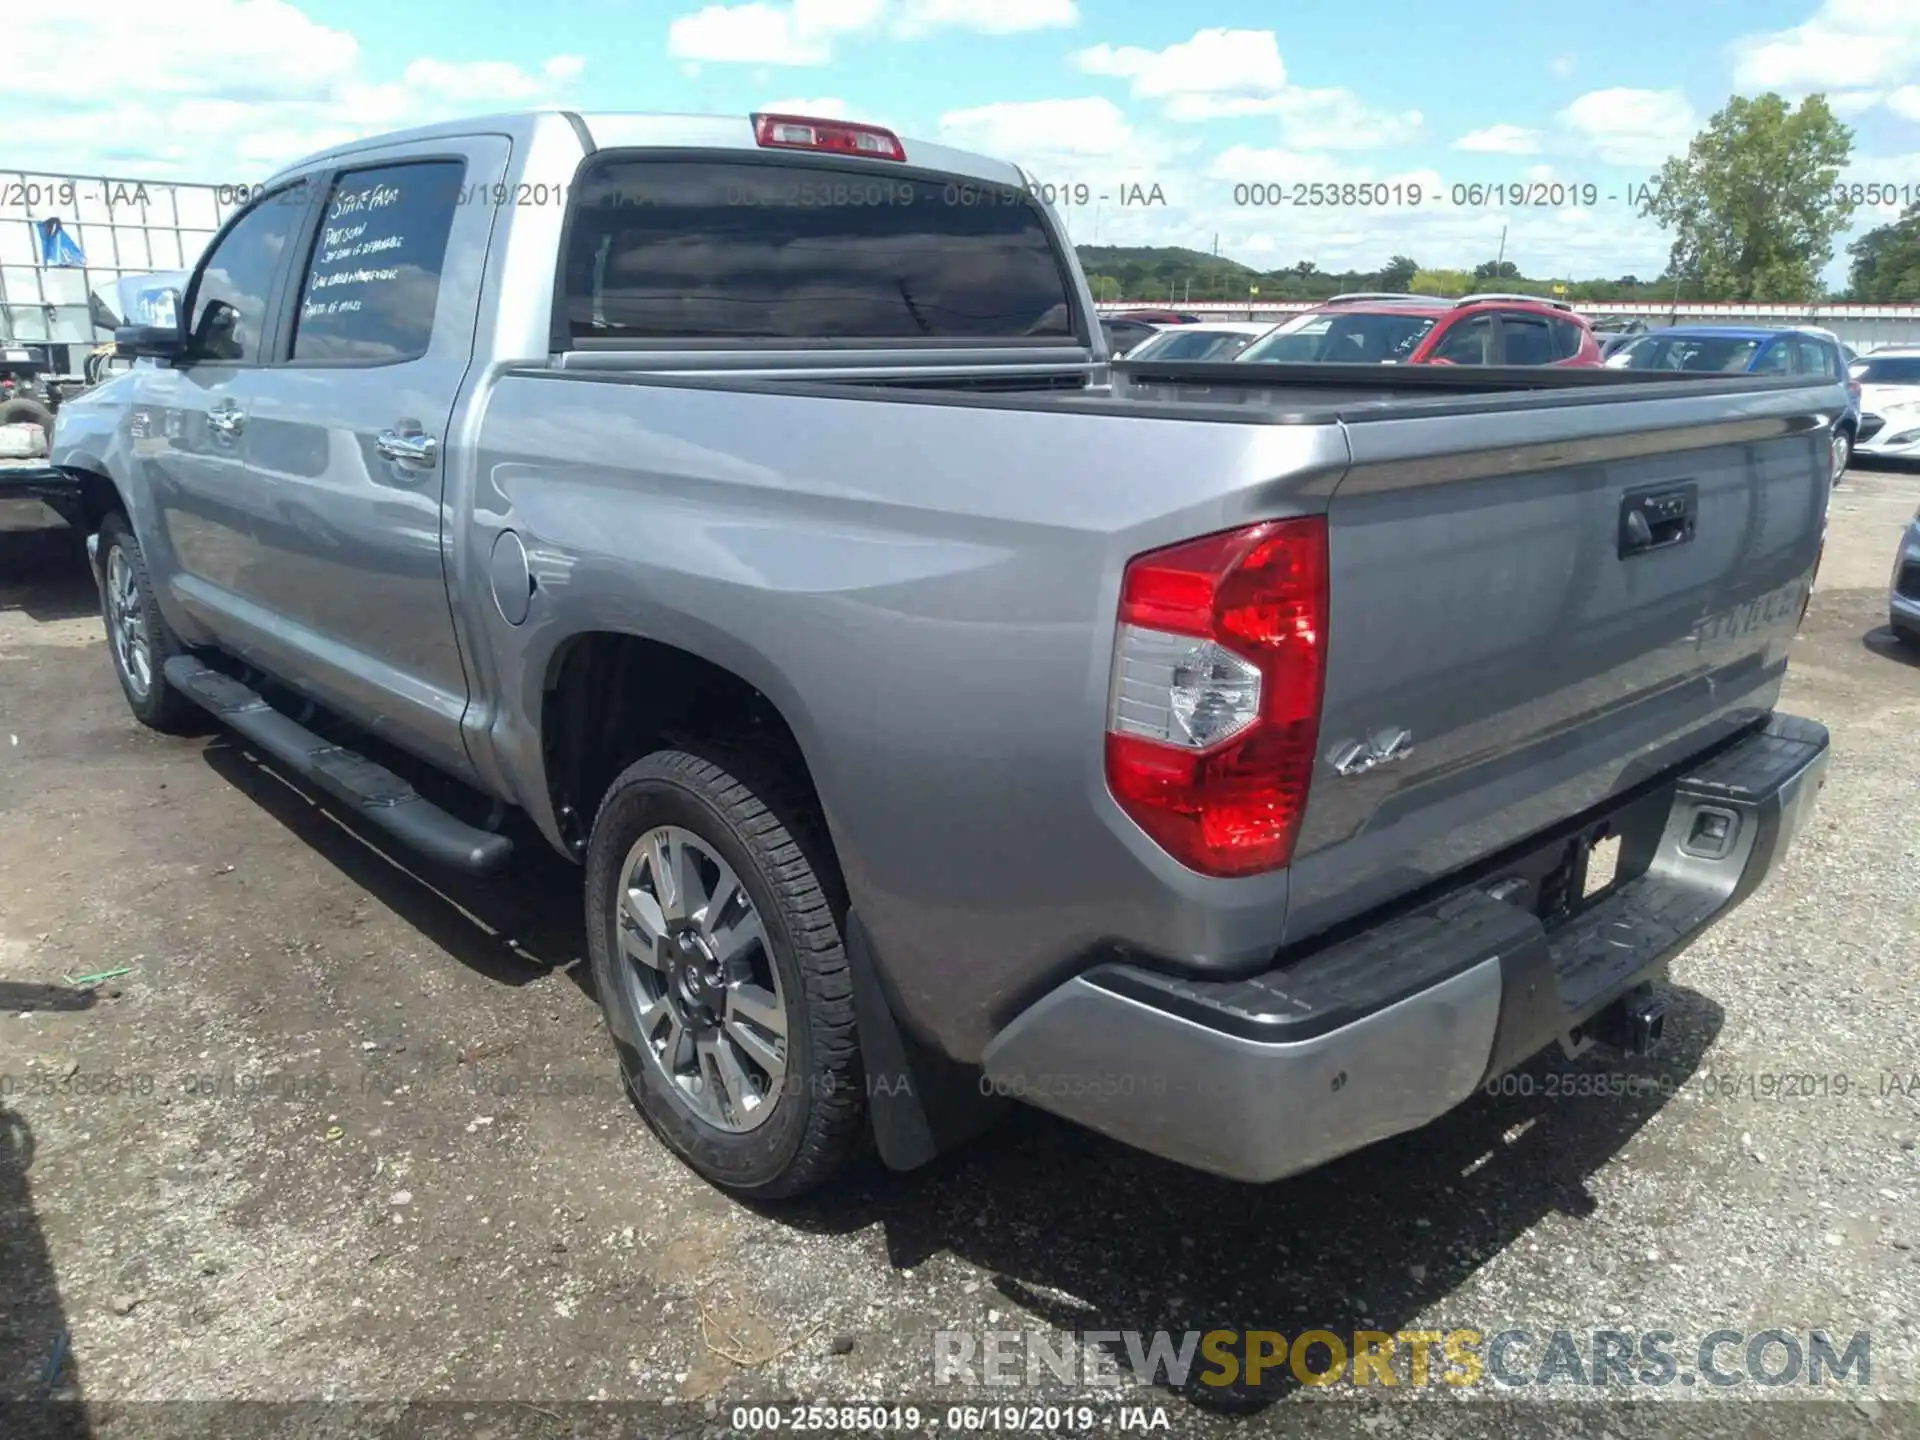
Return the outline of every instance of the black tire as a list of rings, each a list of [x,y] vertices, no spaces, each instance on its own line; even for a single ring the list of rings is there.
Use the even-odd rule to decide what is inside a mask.
[[[23,423],[31,423],[40,427],[45,435],[50,449],[55,421],[53,411],[40,402],[26,397],[18,397],[0,404],[0,425]]]
[[[1831,450],[1831,483],[1837,486],[1851,463],[1854,438],[1851,430],[1841,429],[1835,432]]]
[[[163,669],[165,661],[185,649],[157,607],[152,583],[137,540],[126,518],[117,512],[106,515],[99,530],[98,559],[101,575],[101,608],[113,670],[132,713],[142,724],[164,733],[189,734],[203,724],[203,711],[166,681]],[[145,639],[149,678],[144,686],[129,669],[117,636],[113,594],[116,555],[124,559],[139,599],[138,627]]]
[[[1890,629],[1897,644],[1912,650],[1920,650],[1920,629],[1912,628],[1900,623],[1890,623]]]
[[[767,1200],[794,1197],[827,1183],[841,1169],[865,1133],[864,1086],[835,870],[807,806],[793,798],[776,773],[747,753],[664,750],[646,756],[618,775],[601,803],[588,844],[585,887],[588,949],[597,991],[629,1091],[651,1127],[671,1149],[707,1181],[742,1197]],[[628,1039],[638,1033],[637,1014],[616,932],[623,867],[632,848],[650,831],[663,825],[686,830],[732,868],[761,919],[766,957],[777,967],[786,1023],[785,1077],[774,1107],[756,1129],[732,1133],[697,1114],[655,1059]]]

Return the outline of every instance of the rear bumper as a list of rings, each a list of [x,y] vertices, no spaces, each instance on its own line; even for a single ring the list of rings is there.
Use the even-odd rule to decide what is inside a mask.
[[[1661,790],[1667,813],[1644,837],[1651,854],[1642,871],[1551,932],[1532,911],[1472,886],[1267,974],[1240,981],[1189,981],[1122,964],[1100,965],[1048,993],[996,1035],[982,1059],[990,1086],[1156,1155],[1232,1178],[1260,1182],[1278,1179],[1428,1122],[1662,972],[1670,959],[1765,880],[1811,812],[1829,760],[1827,731],[1813,722],[1776,714],[1764,728]],[[1696,833],[1703,811],[1722,818],[1725,836],[1703,845]]]

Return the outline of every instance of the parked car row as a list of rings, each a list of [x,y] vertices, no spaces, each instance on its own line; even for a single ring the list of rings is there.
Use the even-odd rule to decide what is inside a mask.
[[[1649,329],[1643,321],[1589,321],[1564,302],[1515,294],[1480,294],[1457,300],[1392,293],[1343,294],[1280,322],[1202,322],[1174,311],[1134,311],[1102,320],[1113,358],[1164,363],[1205,361],[1576,367],[1766,375],[1801,375],[1847,381],[1850,406],[1832,433],[1831,470],[1836,483],[1858,448],[1877,455],[1920,455],[1920,349],[1882,351],[1863,361],[1829,331],[1814,327],[1690,325]],[[1862,409],[1865,385],[1875,388],[1876,401]]]

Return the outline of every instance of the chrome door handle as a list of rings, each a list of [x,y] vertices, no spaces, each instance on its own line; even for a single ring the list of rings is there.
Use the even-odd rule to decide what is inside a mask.
[[[389,461],[425,468],[435,465],[438,444],[433,436],[418,434],[404,434],[388,429],[377,436],[376,447],[378,454]]]
[[[244,428],[245,420],[244,413],[237,410],[214,410],[208,412],[207,423],[210,429],[219,435],[231,437],[239,435]]]

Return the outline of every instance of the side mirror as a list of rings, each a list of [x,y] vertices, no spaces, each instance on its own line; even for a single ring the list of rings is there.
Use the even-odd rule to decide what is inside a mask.
[[[135,324],[122,326],[115,330],[114,351],[116,358],[138,358],[149,357],[167,361],[178,360],[187,349],[185,338],[177,326]]]

